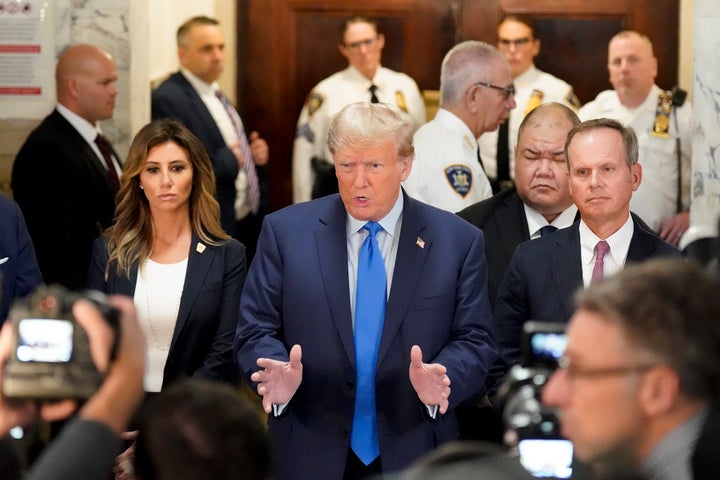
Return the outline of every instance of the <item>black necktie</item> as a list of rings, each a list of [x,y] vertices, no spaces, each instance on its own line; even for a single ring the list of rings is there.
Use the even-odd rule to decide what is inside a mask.
[[[557,227],[551,225],[547,225],[540,228],[540,236],[543,236],[551,233],[557,230]]]
[[[497,169],[496,182],[501,190],[505,184],[506,186],[510,180],[509,167],[509,149],[508,126],[510,119],[508,118],[504,123],[500,125],[498,133],[496,161]]]
[[[373,103],[379,103],[379,100],[375,93],[378,87],[376,85],[372,84],[371,85],[368,89],[371,95],[370,98],[370,102]]]
[[[108,172],[108,183],[114,195],[118,191],[120,183],[114,163],[112,159],[113,155],[113,150],[111,145],[107,139],[102,135],[98,133],[95,139],[95,142],[99,149],[104,159]]]

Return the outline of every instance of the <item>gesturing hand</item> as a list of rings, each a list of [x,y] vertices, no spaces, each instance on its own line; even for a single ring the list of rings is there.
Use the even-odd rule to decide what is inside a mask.
[[[419,346],[414,345],[411,350],[409,373],[410,380],[412,385],[419,397],[420,401],[426,405],[438,405],[440,414],[446,413],[449,403],[448,399],[451,391],[450,386],[450,380],[446,373],[446,367],[440,364],[427,364],[422,362],[422,352]]]
[[[273,404],[281,405],[290,401],[297,390],[302,380],[302,365],[301,361],[302,353],[300,345],[295,344],[291,349],[289,355],[289,362],[284,362],[267,358],[259,358],[256,363],[261,369],[251,375],[251,380],[258,383],[257,390],[258,394],[262,396],[262,401],[263,407],[266,413],[270,413],[272,409]]]

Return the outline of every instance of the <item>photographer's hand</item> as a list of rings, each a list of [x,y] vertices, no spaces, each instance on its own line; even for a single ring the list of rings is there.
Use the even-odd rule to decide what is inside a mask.
[[[112,295],[109,299],[112,305],[120,310],[120,337],[116,359],[109,366],[106,378],[98,390],[87,402],[80,411],[80,417],[101,422],[105,424],[118,434],[124,431],[127,423],[138,407],[143,397],[143,380],[145,360],[145,341],[136,317],[135,308],[131,298]],[[100,315],[99,311],[86,301],[77,301],[72,312],[87,331],[90,341],[93,358],[100,369],[98,360],[108,362],[109,344],[96,352],[93,348],[94,344],[110,341],[107,337],[103,338],[101,331],[95,329],[100,320],[102,324],[107,325]],[[89,320],[87,324],[83,320]]]
[[[24,426],[30,423],[35,417],[36,409],[33,403],[28,401],[18,401],[7,399],[0,392],[0,436],[5,436],[14,426]],[[0,367],[4,364],[10,354],[12,341],[12,325],[7,321],[3,326],[0,332]],[[0,368],[0,386],[2,383],[2,368]]]

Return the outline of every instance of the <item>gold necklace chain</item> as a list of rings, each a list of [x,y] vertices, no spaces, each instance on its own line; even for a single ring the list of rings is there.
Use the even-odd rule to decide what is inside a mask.
[[[170,348],[172,340],[172,333],[169,341],[166,346],[159,343],[159,338],[153,324],[150,311],[150,283],[146,268],[148,260],[143,265],[140,270],[140,275],[145,284],[146,309],[146,314],[152,340],[155,347],[160,351],[168,351]],[[180,304],[182,296],[182,290],[181,288],[177,299],[174,317],[176,322],[178,317]]]

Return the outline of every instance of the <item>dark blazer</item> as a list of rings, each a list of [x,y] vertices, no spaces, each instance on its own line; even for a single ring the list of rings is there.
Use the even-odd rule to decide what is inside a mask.
[[[25,296],[30,293],[42,283],[43,279],[39,269],[34,248],[26,227],[21,211],[14,201],[4,195],[0,195],[0,281],[2,285],[2,296],[0,300],[0,326],[4,323],[11,305],[14,300]]]
[[[692,461],[693,480],[717,480],[720,476],[720,457],[718,454],[718,445],[720,445],[720,406],[716,402],[711,408],[710,415],[706,421],[698,439],[693,454]]]
[[[239,171],[238,162],[234,154],[228,147],[211,114],[196,91],[181,72],[176,72],[159,85],[152,93],[151,110],[153,119],[168,118],[177,119],[186,125],[199,139],[204,145],[209,153],[216,179],[216,194],[221,210],[221,223],[226,232],[235,235],[235,215],[234,204],[236,196],[235,180]],[[259,170],[259,179],[264,178]],[[261,193],[265,187],[261,185]]]
[[[516,187],[502,190],[493,196],[470,206],[457,213],[457,215],[483,230],[485,241],[485,252],[488,265],[488,291],[490,302],[494,305],[502,278],[517,245],[530,239],[524,205],[517,193]]]
[[[523,243],[517,247],[501,283],[495,308],[495,325],[502,359],[509,365],[516,364],[520,357],[520,348],[523,324],[528,320],[551,322],[568,322],[574,311],[573,295],[583,284],[580,250],[579,221],[571,226],[534,240]],[[627,262],[637,262],[655,257],[680,255],[679,250],[643,228],[633,213],[634,230],[627,256]]]
[[[246,379],[257,369],[256,360],[261,357],[287,360],[289,350],[295,343],[303,347],[303,380],[282,416],[269,418],[269,433],[276,452],[273,477],[277,480],[300,479],[320,475],[327,480],[342,479],[348,453],[355,395],[355,357],[348,282],[346,224],[346,212],[340,197],[336,194],[288,207],[266,217],[241,302],[241,316],[235,343],[235,358]],[[456,216],[404,196],[401,233],[381,340],[376,375],[376,393],[381,461],[384,472],[397,471],[439,444],[459,437],[454,407],[481,389],[487,373],[496,356],[486,284],[486,267],[482,232]],[[408,377],[411,346],[420,345],[424,362],[445,364],[452,386],[448,413],[431,422]]]
[[[22,211],[37,254],[37,260],[46,283],[58,283],[70,289],[83,288],[94,240],[103,230],[111,225],[114,214],[114,200],[107,173],[100,160],[90,146],[63,116],[55,110],[27,137],[15,160],[12,172],[12,183],[13,195]]]
[[[239,302],[246,275],[245,248],[240,242],[231,239],[216,247],[201,242],[197,236],[193,235],[188,261],[186,276],[175,328],[164,371],[163,388],[178,379],[184,377],[196,376],[212,380],[234,382],[237,378],[232,358],[232,344],[237,323]],[[105,279],[105,269],[108,257],[105,239],[100,239],[95,242],[92,261],[86,286],[111,294],[116,293],[134,297],[138,266],[134,264],[129,278],[111,267],[109,276]],[[197,247],[204,244],[204,250]]]

